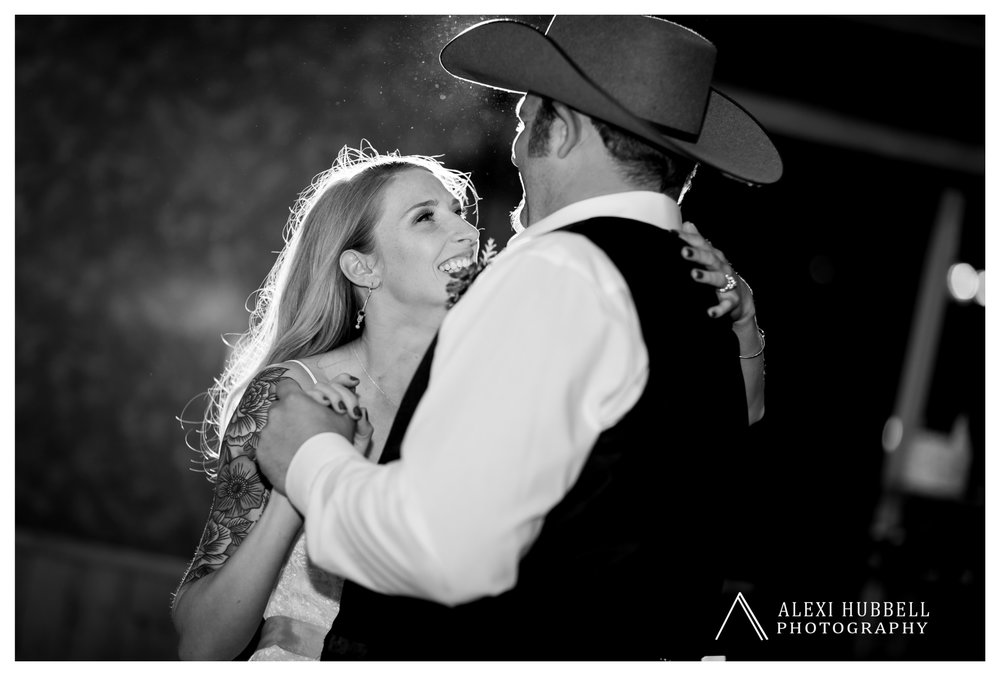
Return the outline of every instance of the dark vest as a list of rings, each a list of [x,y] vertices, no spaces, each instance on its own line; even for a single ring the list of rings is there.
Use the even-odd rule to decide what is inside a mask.
[[[697,659],[706,653],[716,630],[721,579],[719,551],[726,461],[748,423],[738,342],[727,321],[709,318],[706,310],[716,302],[714,290],[691,279],[691,264],[679,255],[684,242],[675,234],[641,222],[599,217],[560,229],[583,235],[604,251],[624,276],[637,309],[649,358],[649,381],[636,404],[616,425],[600,434],[574,486],[549,513],[535,542],[520,561],[516,586],[502,594],[451,607],[409,597],[380,595],[352,582],[345,583],[341,610],[327,638],[322,659],[556,660],[609,659],[628,660]],[[435,345],[431,345],[403,400],[380,461],[398,460],[400,441],[426,387]]]

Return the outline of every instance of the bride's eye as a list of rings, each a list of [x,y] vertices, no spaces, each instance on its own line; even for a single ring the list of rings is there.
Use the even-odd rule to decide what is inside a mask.
[[[420,222],[428,220],[433,217],[433,211],[425,211],[420,213],[419,213],[415,219],[415,222]]]

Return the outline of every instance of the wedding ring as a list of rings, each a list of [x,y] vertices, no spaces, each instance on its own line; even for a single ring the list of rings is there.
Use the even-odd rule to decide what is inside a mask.
[[[725,273],[725,277],[727,281],[726,285],[723,287],[718,289],[719,294],[724,293],[736,288],[737,284],[736,279],[731,275]]]

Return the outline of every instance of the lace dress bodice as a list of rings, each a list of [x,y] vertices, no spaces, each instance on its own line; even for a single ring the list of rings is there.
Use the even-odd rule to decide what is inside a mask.
[[[265,621],[259,649],[251,656],[251,661],[268,660],[318,660],[324,638],[339,610],[343,579],[310,563],[307,553],[304,530],[298,537],[282,569],[264,612]]]

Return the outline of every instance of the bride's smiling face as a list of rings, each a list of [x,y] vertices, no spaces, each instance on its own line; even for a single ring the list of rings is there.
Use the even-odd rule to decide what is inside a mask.
[[[398,173],[385,188],[382,195],[382,215],[375,228],[376,246],[384,287],[395,298],[408,304],[430,304],[443,306],[447,299],[446,285],[452,279],[447,271],[463,267],[474,261],[478,248],[478,230],[464,219],[464,210],[458,199],[429,171],[415,167]]]

